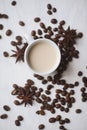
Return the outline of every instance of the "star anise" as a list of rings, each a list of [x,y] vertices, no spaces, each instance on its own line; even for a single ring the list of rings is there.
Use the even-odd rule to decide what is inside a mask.
[[[25,62],[24,61],[24,53],[26,48],[28,44],[26,43],[23,44],[25,45],[21,48],[20,49],[17,45],[16,48],[16,50],[13,50],[11,51],[15,53],[10,56],[12,57],[16,57],[16,62],[21,61]]]
[[[66,31],[65,29],[65,32],[63,34],[64,39],[62,40],[66,43],[74,43],[77,36],[76,31],[77,30],[71,29],[70,30],[70,25]]]
[[[35,94],[32,90],[31,92],[29,88],[27,91],[23,88],[22,90],[21,88],[21,93],[16,97],[21,100],[23,100],[19,103],[21,104],[25,104],[25,106],[28,104],[32,105],[32,101],[34,100],[34,94]]]

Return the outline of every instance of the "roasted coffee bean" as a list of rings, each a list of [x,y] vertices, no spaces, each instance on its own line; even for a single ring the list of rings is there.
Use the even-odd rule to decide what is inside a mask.
[[[80,90],[81,92],[85,92],[86,90],[85,86],[84,88],[83,86]]]
[[[41,115],[45,115],[45,111],[43,110],[41,110],[40,113]]]
[[[70,90],[70,94],[73,95],[75,94],[75,91],[74,90]]]
[[[43,124],[41,124],[37,127],[41,130],[45,128],[45,125]]]
[[[8,116],[7,114],[2,114],[0,117],[1,119],[5,119],[9,117]]]
[[[3,53],[4,57],[9,57],[9,53],[5,51]]]
[[[79,32],[77,36],[80,38],[84,37],[83,36],[83,33],[81,32]]]
[[[45,90],[45,93],[48,95],[52,94],[51,93],[49,90]]]
[[[78,74],[78,76],[82,76],[83,75],[82,71],[79,71]]]
[[[52,11],[50,10],[49,10],[46,12],[50,15],[52,15]]]
[[[43,79],[45,80],[42,80],[42,84],[47,84],[47,80]]]
[[[43,100],[47,100],[45,99],[47,98],[45,94],[42,94],[41,97]]]
[[[58,11],[57,10],[55,7],[52,9],[54,13]]]
[[[54,27],[56,28],[53,28],[53,31],[56,32],[58,31],[58,28]]]
[[[45,25],[42,21],[40,24],[40,27],[43,29],[45,29]]]
[[[22,121],[23,120],[23,116],[20,115],[17,117],[18,121]]]
[[[46,28],[42,30],[44,31],[42,32],[47,33],[47,29]]]
[[[37,31],[38,35],[42,35],[42,32],[39,28]]]
[[[18,100],[14,100],[14,104],[16,105],[20,105],[20,102]]]
[[[45,36],[44,34],[44,38],[50,39],[50,35],[46,34]]]
[[[19,25],[21,26],[25,26],[25,23],[23,21],[19,21]]]
[[[8,105],[4,105],[3,108],[5,111],[10,111],[10,107]]]
[[[65,119],[65,123],[70,123],[70,119],[66,118]]]
[[[79,82],[77,80],[74,85],[77,86],[79,86]]]
[[[0,39],[2,39],[2,36],[0,34]]]
[[[56,24],[57,23],[57,19],[53,18],[52,20],[51,18],[51,22],[52,24]]]
[[[65,21],[63,20],[62,21],[61,20],[59,24],[61,25],[64,25],[65,23]]]
[[[61,120],[60,119],[59,124],[65,124],[65,120]]]
[[[47,4],[47,7],[49,10],[52,9],[52,5],[51,4]]]
[[[15,120],[15,124],[16,126],[20,126],[21,124],[19,120]]]
[[[37,18],[34,18],[34,22],[40,22],[40,18],[39,17],[35,17]]]
[[[87,77],[83,77],[82,80],[84,83],[87,83]]]
[[[3,30],[3,26],[4,25],[0,24],[0,30]]]
[[[14,46],[18,45],[17,44],[17,42],[13,41],[11,41],[11,45]]]
[[[40,95],[40,92],[36,92],[35,95],[37,97],[41,96]]]
[[[50,89],[54,88],[54,86],[50,84],[47,86],[47,90],[52,90]]]
[[[40,98],[36,98],[36,100],[38,103],[42,103],[42,100]]]
[[[34,30],[31,31],[31,36],[35,36],[36,35],[36,31]]]
[[[64,126],[62,125],[58,128],[64,130]]]
[[[38,36],[34,36],[34,40],[38,39]]]
[[[39,88],[39,91],[40,93],[43,92],[43,88]]]
[[[60,121],[61,119],[61,115],[57,115],[56,117],[56,121]]]
[[[9,28],[6,32],[6,35],[9,36],[13,33],[12,32]]]
[[[56,122],[56,118],[53,117],[49,119],[49,122],[52,123]]]
[[[51,111],[52,115],[53,114],[56,112],[54,108],[52,108]]]
[[[22,37],[20,36],[16,36],[16,40],[21,42],[22,41]]]
[[[65,112],[68,113],[69,112],[69,108],[65,108]]]
[[[82,112],[82,110],[80,109],[76,109],[76,113],[78,113],[78,114]]]
[[[13,6],[17,5],[16,4],[16,1],[12,1],[11,4]]]
[[[28,79],[27,82],[29,85],[34,85],[34,81],[30,79]]]
[[[51,37],[53,34],[54,33],[50,30],[49,29],[48,33]]]

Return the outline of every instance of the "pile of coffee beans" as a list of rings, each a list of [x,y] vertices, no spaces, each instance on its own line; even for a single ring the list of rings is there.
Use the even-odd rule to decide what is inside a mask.
[[[21,120],[22,122],[24,118],[22,117],[24,116],[19,115],[15,121],[15,125],[18,126],[22,125],[21,124]]]
[[[50,16],[51,15],[56,12],[57,12],[57,10],[54,6],[53,8],[51,4],[47,4],[47,10],[48,8],[47,12]]]

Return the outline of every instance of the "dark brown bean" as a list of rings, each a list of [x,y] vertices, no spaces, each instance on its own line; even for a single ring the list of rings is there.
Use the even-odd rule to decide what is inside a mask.
[[[0,24],[0,30],[3,30],[3,26],[4,25]]]
[[[52,94],[51,93],[49,90],[45,90],[45,93],[48,95]]]
[[[37,31],[38,35],[42,35],[42,32],[39,28]]]
[[[77,80],[74,85],[77,86],[79,85],[79,82]]]
[[[13,6],[17,5],[16,4],[16,1],[12,1],[11,4]]]
[[[66,118],[65,119],[65,123],[70,123],[70,119]]]
[[[80,38],[84,37],[83,36],[83,33],[81,32],[79,32],[77,36]]]
[[[41,130],[45,128],[45,125],[43,124],[41,124],[37,127]]]
[[[19,25],[21,26],[25,26],[25,23],[23,21],[19,21]]]
[[[34,22],[40,22],[40,18],[39,17],[35,17],[37,18],[34,18]]]
[[[0,117],[2,119],[7,119],[8,117],[8,115],[6,114],[2,114]]]
[[[52,9],[52,5],[51,4],[47,4],[47,7],[48,9]]]
[[[52,15],[52,11],[50,10],[49,10],[46,12],[50,15]]]
[[[36,31],[34,30],[31,31],[31,36],[35,36],[36,35]]]
[[[47,80],[44,79],[42,82],[42,84],[47,84]]]
[[[22,121],[24,119],[23,116],[20,115],[17,117],[18,121]]]
[[[51,23],[54,24],[56,24],[58,22],[57,19],[53,18],[52,20],[51,18]]]
[[[78,74],[78,76],[82,76],[83,75],[82,71],[79,71]]]
[[[30,79],[28,79],[27,82],[29,85],[34,85],[34,81]]]
[[[49,119],[49,122],[52,123],[56,122],[56,118],[53,117]]]
[[[48,81],[52,81],[52,77],[50,76],[48,76],[47,79]]]
[[[11,45],[14,46],[18,45],[17,44],[17,42],[13,41],[11,41]]]
[[[76,109],[76,113],[78,113],[78,114],[82,112],[82,110],[80,109]]]
[[[54,88],[54,86],[50,84],[47,86],[47,90],[52,90],[50,89]]]
[[[54,13],[58,11],[57,10],[55,7],[52,9]]]
[[[3,53],[4,57],[9,57],[9,53],[5,51]]]
[[[19,120],[15,120],[15,124],[16,126],[20,126],[21,124]]]
[[[21,42],[22,41],[22,37],[18,35],[17,37],[16,35],[16,40]]]
[[[61,120],[60,119],[59,124],[65,124],[65,120]]]
[[[6,32],[6,35],[9,36],[13,33],[12,32],[9,28]]]
[[[62,125],[58,128],[64,130],[64,126]]]
[[[42,21],[40,24],[40,27],[43,29],[45,29],[45,25]]]
[[[56,117],[56,121],[60,121],[61,119],[61,115],[57,115]]]
[[[42,103],[42,100],[40,98],[36,98],[36,100],[38,103]]]
[[[65,23],[65,21],[63,20],[62,21],[61,20],[59,24],[61,25],[64,25]]]
[[[3,108],[5,111],[10,111],[10,107],[8,105],[4,105]]]
[[[18,100],[14,100],[14,104],[16,105],[20,105],[20,102]]]

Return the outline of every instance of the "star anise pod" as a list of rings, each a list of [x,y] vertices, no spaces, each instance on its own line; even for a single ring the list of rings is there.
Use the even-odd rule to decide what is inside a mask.
[[[12,57],[16,57],[16,63],[19,61],[23,61],[24,63],[24,53],[26,48],[28,44],[26,43],[23,44],[25,45],[21,48],[20,49],[17,45],[16,48],[16,50],[13,50],[11,51],[15,53],[10,56]]]
[[[31,92],[29,88],[27,91],[25,89],[21,89],[21,94],[16,97],[21,100],[23,100],[19,103],[21,104],[25,104],[25,106],[28,104],[32,105],[32,101],[34,100],[34,94],[35,94],[32,90]]]
[[[68,43],[75,43],[75,39],[77,38],[76,30],[72,29],[70,29],[70,25],[67,30],[66,29],[64,33],[63,34],[63,38],[64,36],[63,42]]]

